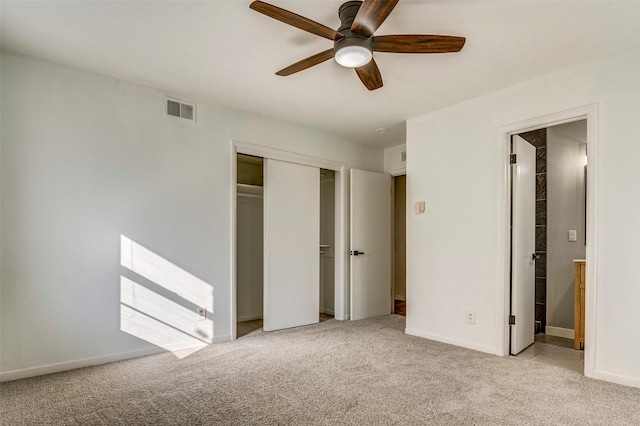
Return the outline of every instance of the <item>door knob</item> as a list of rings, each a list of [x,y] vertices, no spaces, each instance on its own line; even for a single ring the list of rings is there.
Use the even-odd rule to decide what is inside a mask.
[[[532,253],[532,260],[534,261],[540,257],[540,255],[535,253]]]

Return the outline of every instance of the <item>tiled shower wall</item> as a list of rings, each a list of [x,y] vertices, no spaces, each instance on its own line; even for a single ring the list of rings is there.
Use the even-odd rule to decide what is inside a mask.
[[[546,214],[547,208],[546,186],[547,158],[547,132],[545,128],[520,134],[520,136],[536,147],[536,228],[535,249],[537,256],[535,272],[535,334],[544,333],[546,324],[546,281],[547,229],[547,218]]]

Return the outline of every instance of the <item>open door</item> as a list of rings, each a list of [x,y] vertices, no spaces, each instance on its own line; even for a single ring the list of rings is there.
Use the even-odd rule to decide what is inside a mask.
[[[512,265],[511,288],[511,337],[510,354],[515,355],[534,343],[535,301],[535,198],[536,176],[536,151],[534,146],[519,136],[515,135],[512,138],[512,152],[515,156],[515,164],[512,158],[512,248],[511,261]]]
[[[319,264],[320,202],[320,173],[318,168],[269,159],[265,159],[264,168],[264,313],[263,323],[264,330],[269,331],[305,325],[319,322]]]
[[[351,169],[350,189],[351,197],[350,211],[351,249],[350,263],[351,277],[351,319],[355,320],[391,314],[391,270],[391,207],[391,175]]]

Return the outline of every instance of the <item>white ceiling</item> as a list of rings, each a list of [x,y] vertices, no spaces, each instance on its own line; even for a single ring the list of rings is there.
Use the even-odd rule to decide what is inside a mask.
[[[353,71],[329,61],[288,77],[278,77],[273,73],[290,64],[331,47],[331,42],[274,20],[249,9],[249,1],[174,2],[147,1],[101,2],[89,1],[51,2],[1,1],[1,45],[4,50],[26,54],[144,84],[207,103],[251,112],[336,134],[352,141],[377,147],[385,147],[403,143],[405,138],[404,120],[562,69],[640,49],[640,1],[401,1],[375,34],[439,34],[465,36],[468,42],[459,54],[411,55],[380,53],[374,55],[383,76],[384,88],[371,92],[366,90]],[[334,28],[339,26],[337,11],[343,0],[288,1],[272,0],[273,4]],[[377,134],[375,128],[389,128],[387,134]]]

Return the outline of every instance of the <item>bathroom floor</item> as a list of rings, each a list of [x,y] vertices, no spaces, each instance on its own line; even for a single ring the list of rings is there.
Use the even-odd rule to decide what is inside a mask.
[[[584,371],[584,351],[574,349],[574,340],[543,334],[536,334],[534,344],[516,356],[519,358],[557,366],[574,370],[583,373]]]

